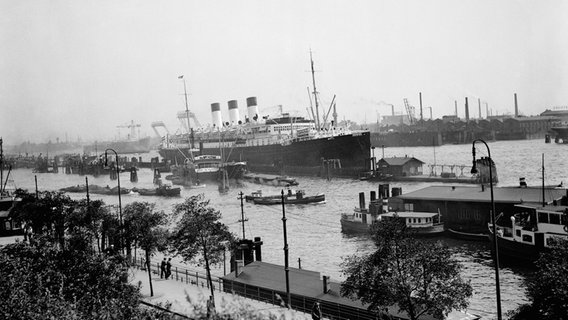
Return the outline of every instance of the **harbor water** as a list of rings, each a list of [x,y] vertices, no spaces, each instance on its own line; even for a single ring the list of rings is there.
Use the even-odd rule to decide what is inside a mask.
[[[351,212],[358,203],[358,192],[365,192],[368,200],[370,191],[377,191],[379,182],[360,181],[355,179],[341,179],[331,177],[330,181],[320,178],[296,177],[300,185],[294,188],[305,190],[306,195],[325,193],[326,203],[291,206],[286,207],[286,224],[291,266],[317,271],[330,276],[334,282],[345,279],[340,269],[343,258],[349,255],[369,253],[374,250],[372,242],[368,236],[354,236],[341,234],[340,217],[343,212]],[[521,177],[525,178],[529,186],[540,186],[542,182],[542,156],[544,153],[545,185],[568,183],[568,171],[565,167],[564,158],[568,153],[568,145],[545,144],[543,140],[494,141],[488,144],[497,169],[499,181],[498,186],[517,186]],[[496,319],[495,274],[489,243],[471,242],[442,237],[436,238],[449,246],[463,266],[463,277],[471,282],[474,289],[468,312],[480,315],[485,319]],[[249,183],[238,186],[232,186],[229,192],[221,194],[214,183],[198,189],[183,189],[179,198],[144,197],[136,194],[122,195],[122,206],[138,200],[156,203],[157,208],[169,214],[173,205],[192,195],[203,194],[213,207],[222,213],[222,221],[239,237],[243,237],[239,193],[249,194],[253,191],[262,190],[264,194],[279,194],[282,188]],[[262,252],[263,261],[284,265],[282,206],[262,206],[244,202],[244,233],[246,238],[261,237],[264,243]],[[465,165],[464,174],[470,175],[472,159],[472,144],[462,145],[447,145],[436,147],[377,148],[373,150],[375,158],[399,156],[415,157],[425,162],[424,173],[429,173],[429,164],[448,165],[444,170],[450,172],[449,165]],[[29,169],[12,170],[12,177],[17,187],[35,191],[35,175],[39,190],[52,190],[85,183],[85,176],[56,173],[35,174]],[[527,301],[522,279],[531,271],[520,267],[503,266],[500,270],[502,308],[503,314]],[[121,186],[126,188],[139,187],[152,187],[152,170],[142,168],[138,173],[138,182],[131,183],[127,172],[120,174]],[[390,182],[390,187],[401,187],[404,194],[435,183],[402,183]],[[88,177],[90,184],[114,187],[118,182],[110,180],[108,176]],[[118,204],[118,197],[109,195],[90,195],[94,199],[102,199],[108,204]],[[481,143],[476,143],[476,157],[488,156],[487,148]],[[69,194],[74,198],[85,198],[84,194]],[[151,153],[139,155],[144,158],[156,156]],[[457,174],[461,174],[459,167],[454,167]],[[441,168],[437,166],[437,173],[440,174]]]

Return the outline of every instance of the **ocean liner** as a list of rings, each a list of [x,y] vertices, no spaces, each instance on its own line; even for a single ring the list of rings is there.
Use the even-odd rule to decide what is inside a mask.
[[[348,177],[357,177],[359,173],[367,169],[370,157],[370,131],[352,130],[337,126],[337,115],[334,104],[329,108],[334,107],[333,120],[327,121],[325,116],[320,123],[318,98],[314,79],[315,115],[312,108],[312,120],[282,112],[278,117],[260,116],[256,97],[250,97],[246,99],[248,117],[242,121],[239,116],[238,101],[234,100],[228,101],[229,121],[222,122],[220,103],[211,103],[213,125],[206,129],[201,128],[195,129],[189,127],[189,112],[186,108],[188,121],[187,134],[166,135],[159,150],[161,156],[172,163],[183,163],[197,155],[221,155],[224,162],[237,162],[246,161],[249,171],[307,176],[330,175]],[[312,60],[312,78],[314,73]]]
[[[190,159],[196,155],[218,155],[222,153],[225,162],[237,162],[246,161],[248,169],[252,171],[301,175],[318,175],[323,168],[327,168],[331,165],[339,175],[356,177],[358,173],[365,170],[365,165],[370,157],[370,136],[368,131],[351,131],[344,129],[316,130],[314,122],[300,117],[295,117],[285,113],[281,117],[270,119],[260,122],[250,121],[232,128],[225,128],[221,130],[192,130],[190,135],[166,136],[159,151],[160,155],[173,163],[184,163],[185,159]],[[249,108],[254,110],[256,98],[252,96],[246,100]],[[213,113],[219,113],[219,103],[212,104]],[[237,103],[233,100],[230,105]]]

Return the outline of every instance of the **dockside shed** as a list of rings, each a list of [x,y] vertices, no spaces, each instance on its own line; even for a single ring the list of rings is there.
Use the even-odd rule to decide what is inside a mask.
[[[422,165],[423,167],[424,162],[413,157],[406,157],[401,157],[383,158],[378,161],[377,164],[378,171],[384,174],[389,174],[393,176],[404,176],[421,175],[423,172]]]
[[[474,233],[488,233],[487,225],[490,221],[491,205],[490,188],[486,186],[432,186],[389,198],[389,210],[408,211],[439,212],[442,216],[445,227],[456,231]],[[558,203],[568,195],[568,190],[559,188],[515,187],[493,187],[496,215],[501,214],[505,224],[515,212],[515,205],[522,204],[528,204],[539,205],[543,203],[543,194],[545,203],[549,204]]]

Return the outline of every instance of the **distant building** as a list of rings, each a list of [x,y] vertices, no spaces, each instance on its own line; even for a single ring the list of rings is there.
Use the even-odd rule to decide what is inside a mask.
[[[568,107],[555,107],[557,108],[553,108],[553,110],[548,109],[541,113],[540,116],[547,117],[555,117],[559,119],[562,123],[568,123]]]
[[[410,125],[410,121],[407,115],[384,115],[386,116],[382,116],[381,126],[398,126],[402,124],[409,125]]]
[[[423,167],[424,162],[413,157],[403,157],[381,158],[377,163],[378,171],[383,174],[389,174],[395,176],[406,176],[421,175],[423,172],[422,165]]]
[[[503,120],[503,126],[502,130],[508,132],[521,132],[528,135],[540,133],[545,133],[549,131],[553,127],[562,124],[559,118],[555,116],[534,116],[532,117],[527,117],[509,118]]]

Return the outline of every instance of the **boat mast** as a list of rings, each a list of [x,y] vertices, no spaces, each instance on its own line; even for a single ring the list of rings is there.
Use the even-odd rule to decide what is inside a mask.
[[[191,161],[193,161],[194,160],[192,151],[191,136],[191,130],[189,116],[188,101],[187,97],[186,82],[184,77],[183,75],[178,78],[183,79],[184,89],[185,105],[186,117],[188,129],[188,144],[189,148],[188,148]]]
[[[315,77],[314,64],[312,56],[312,51],[310,50],[311,69],[313,84],[313,93],[315,102],[316,114],[316,122],[317,130],[319,133],[320,129],[319,108],[315,79]]]
[[[542,206],[544,207],[546,206],[545,195],[545,171],[544,164],[544,152],[542,155],[542,200]]]

